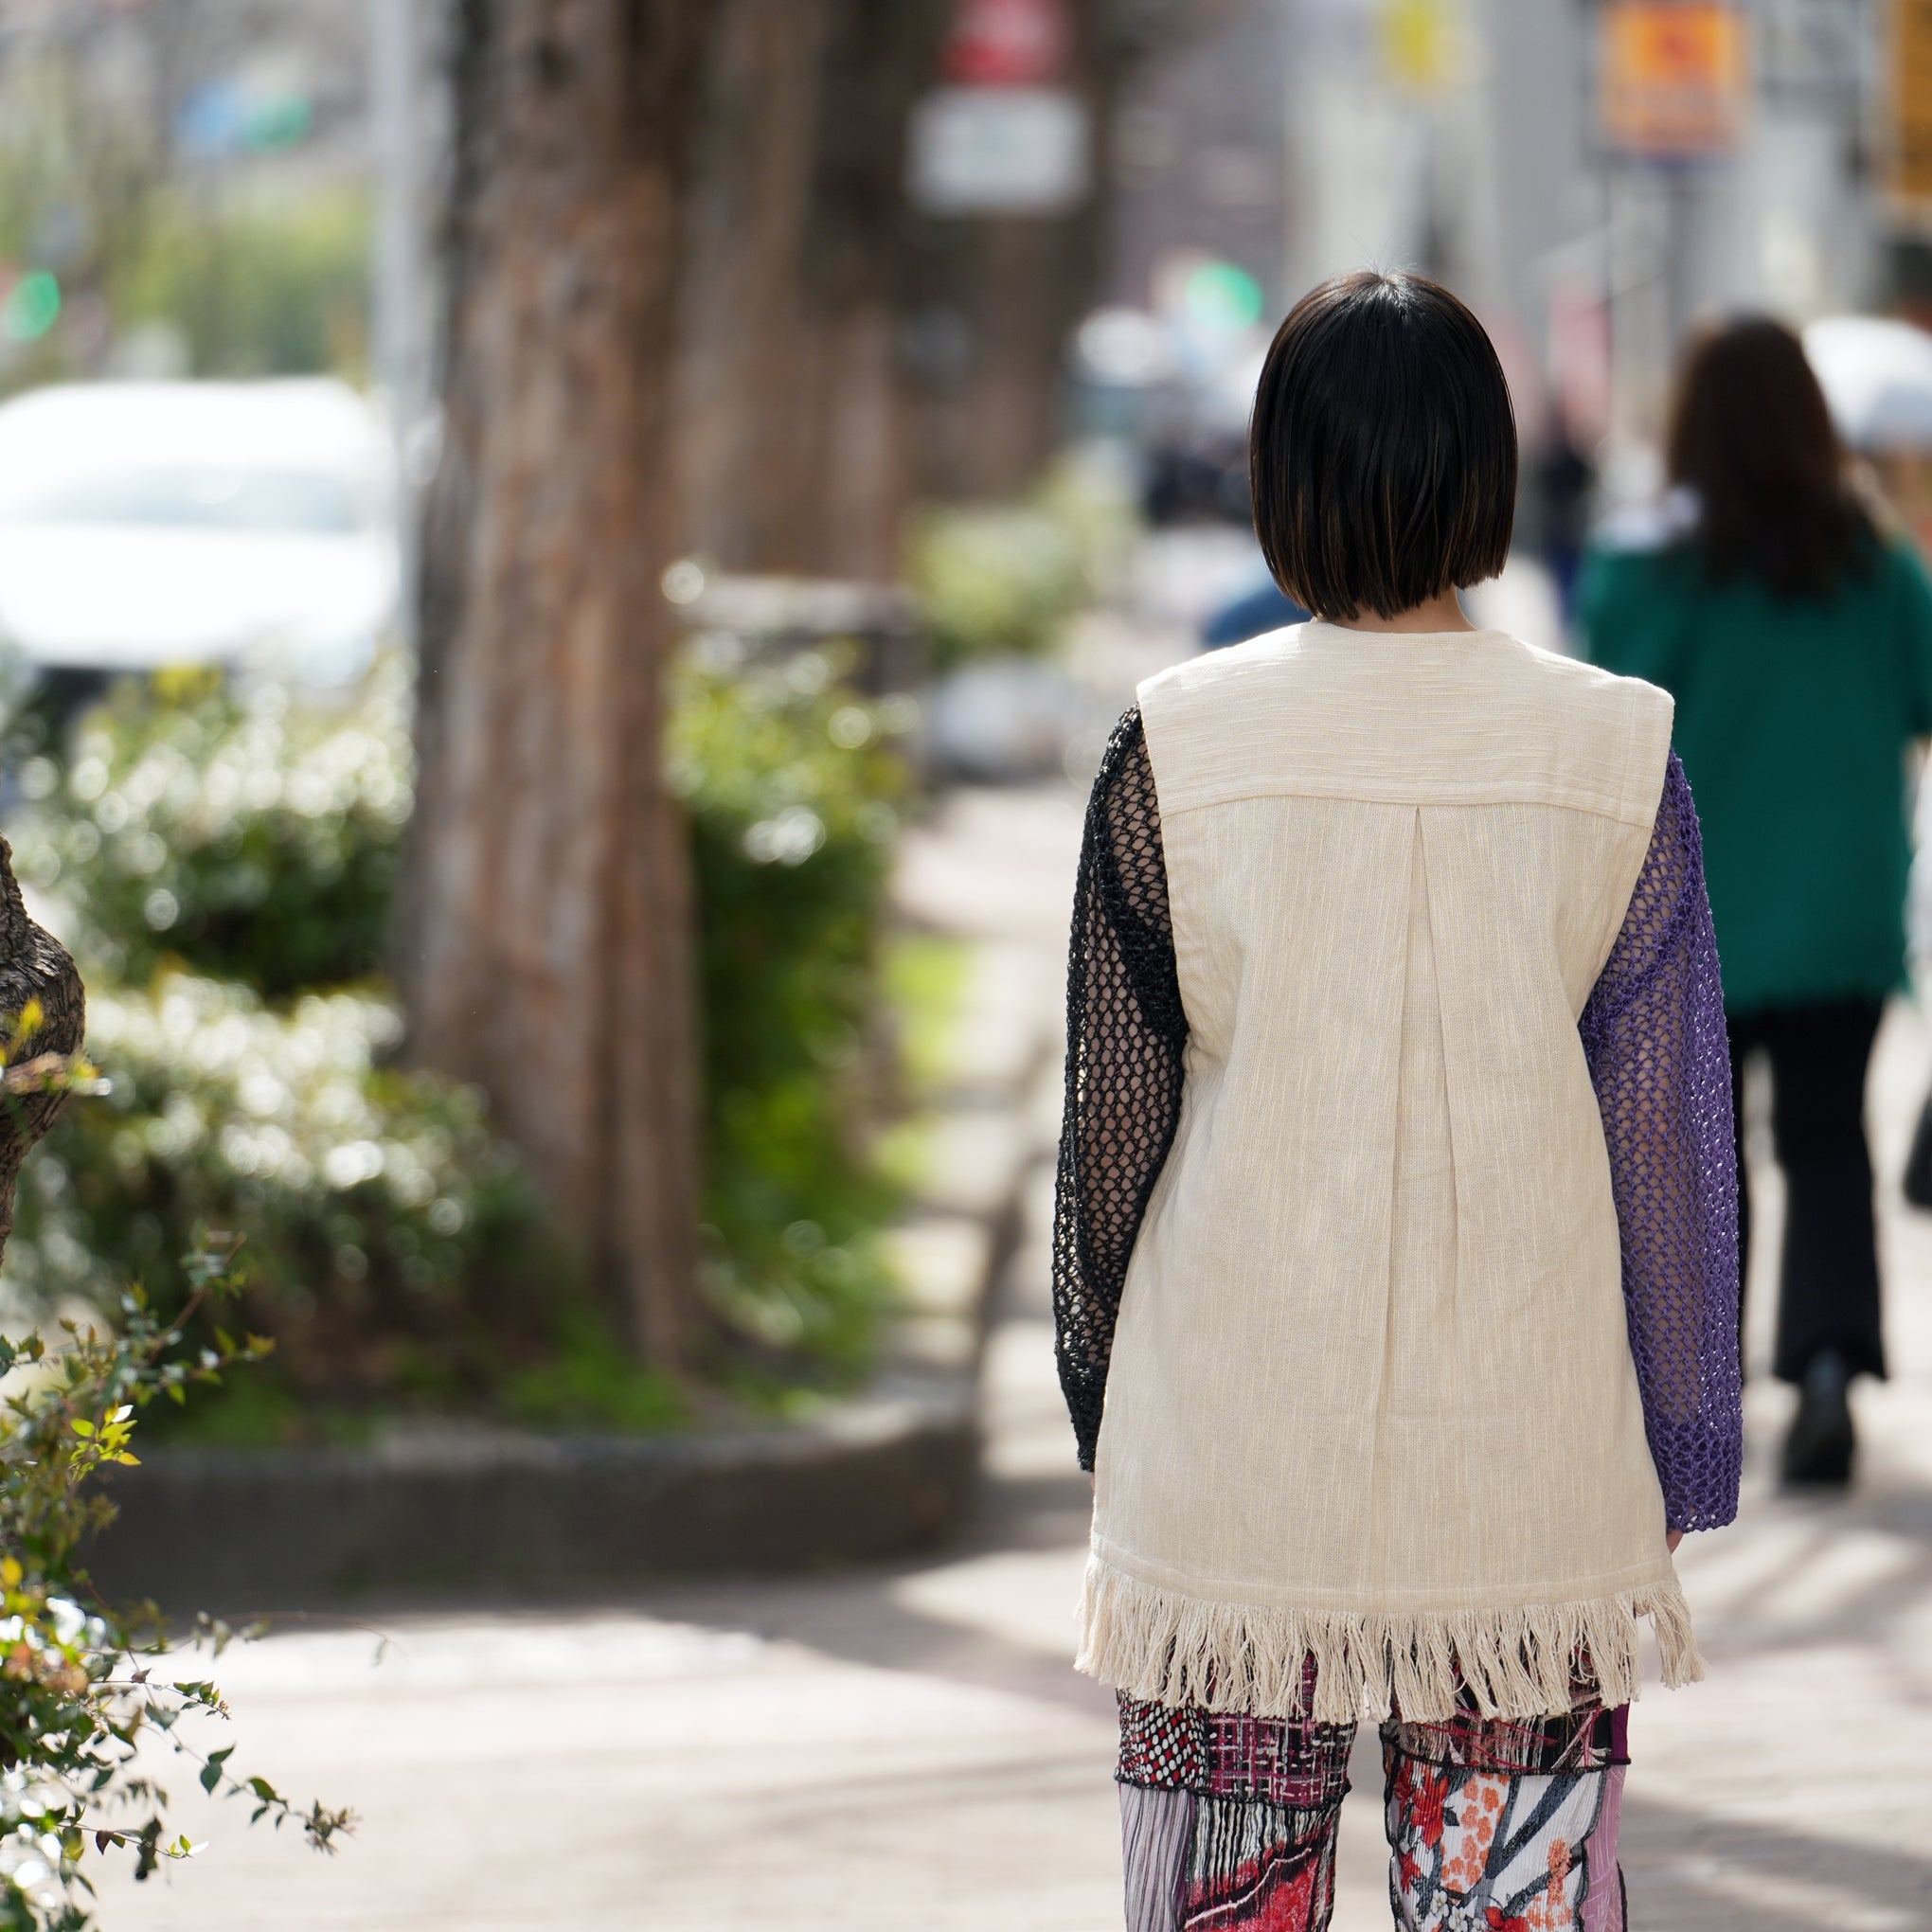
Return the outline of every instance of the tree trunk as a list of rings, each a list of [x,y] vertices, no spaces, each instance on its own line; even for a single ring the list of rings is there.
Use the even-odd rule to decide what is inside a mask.
[[[691,206],[679,408],[686,527],[691,546],[734,571],[810,571],[816,518],[799,510],[796,481],[809,410],[802,392],[814,351],[814,319],[802,284],[819,128],[816,80],[832,0],[719,0],[708,59],[701,145]]]
[[[674,1372],[688,1365],[695,1327],[696,1155],[689,895],[683,828],[660,779],[665,664],[672,635],[657,580],[675,545],[667,479],[679,247],[701,29],[714,0],[461,0],[455,52],[456,155],[446,246],[449,296],[442,460],[427,507],[423,562],[418,793],[399,958],[415,1059],[477,1083],[578,1239],[623,1333],[645,1358]]]
[[[809,271],[820,316],[820,381],[807,392],[817,412],[807,443],[825,467],[815,497],[821,521],[820,547],[830,573],[884,582],[901,572],[903,527],[916,488],[914,398],[903,348],[918,290],[917,223],[905,195],[907,130],[915,104],[938,78],[953,0],[839,0],[830,26],[819,83],[822,106]]]
[[[12,1231],[18,1176],[27,1154],[48,1130],[66,1099],[67,1062],[81,1049],[85,1018],[84,989],[77,968],[65,949],[28,916],[12,871],[10,846],[0,838],[0,1021],[7,1030],[0,1058],[6,1068],[0,1103],[0,1250]],[[39,1025],[23,1031],[21,1018],[32,1004],[40,1008]]]
[[[893,580],[909,486],[905,386],[899,350],[910,284],[912,224],[904,204],[904,144],[911,105],[935,72],[951,0],[718,0],[693,227],[680,407],[688,541],[728,569]]]
[[[1225,0],[1066,0],[1070,43],[1067,69],[1057,83],[1081,97],[1090,119],[1090,187],[1081,204],[1065,212],[934,219],[925,224],[921,247],[924,310],[950,319],[961,345],[956,366],[929,384],[921,402],[917,486],[927,496],[974,499],[1010,496],[1036,479],[1062,438],[1060,408],[1069,338],[1103,285],[1111,219],[1112,125],[1124,83],[1136,63],[1225,8]]]

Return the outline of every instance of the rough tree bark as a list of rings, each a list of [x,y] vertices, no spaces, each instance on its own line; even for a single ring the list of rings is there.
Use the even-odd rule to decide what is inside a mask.
[[[0,838],[0,1015],[10,1033],[30,1003],[41,1007],[41,1023],[6,1056],[5,1102],[0,1104],[0,1251],[12,1231],[17,1183],[25,1158],[51,1124],[68,1096],[56,1078],[82,1044],[85,1021],[84,988],[75,964],[63,946],[27,916],[12,869],[10,846]]]
[[[689,214],[678,413],[684,527],[689,546],[732,571],[810,572],[815,567],[816,511],[796,500],[807,411],[800,392],[811,357],[812,315],[801,282],[812,214],[814,163],[819,130],[815,80],[832,0],[718,0],[704,84],[703,127]]]
[[[817,412],[805,440],[822,468],[823,551],[830,573],[885,582],[898,580],[903,565],[902,530],[916,490],[914,391],[903,348],[917,290],[917,225],[905,195],[907,133],[915,102],[936,79],[953,9],[950,0],[841,0],[830,27],[819,82],[822,127],[817,160],[810,279],[821,316],[820,378],[807,392]]]
[[[1059,406],[1070,333],[1091,307],[1102,283],[1113,207],[1110,188],[1113,123],[1124,83],[1136,63],[1225,9],[1225,0],[1065,0],[1072,45],[1063,84],[1082,98],[1090,115],[1092,186],[1079,206],[1061,215],[1012,215],[926,223],[922,242],[923,307],[954,314],[963,325],[966,350],[959,372],[927,390],[917,443],[921,462],[917,483],[922,493],[941,497],[993,498],[1011,495],[1036,478],[1063,434]]]
[[[398,950],[414,1059],[476,1082],[578,1236],[622,1332],[645,1358],[674,1372],[688,1365],[695,1327],[696,1172],[689,899],[683,829],[660,781],[663,673],[671,634],[657,578],[673,549],[669,416],[680,244],[701,42],[713,0],[460,0],[455,47],[456,151],[446,246],[449,301],[442,461],[427,505],[423,561],[418,795]]]
[[[687,529],[691,546],[732,570],[791,572],[890,581],[898,574],[900,530],[910,491],[906,383],[900,349],[913,271],[913,224],[903,199],[905,133],[913,102],[935,75],[952,0],[717,0],[693,220],[681,404]]]

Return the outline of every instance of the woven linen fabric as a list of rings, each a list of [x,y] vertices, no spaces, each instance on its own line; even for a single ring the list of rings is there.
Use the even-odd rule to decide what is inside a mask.
[[[1681,762],[1673,752],[1648,852],[1621,928],[1579,1024],[1603,1123],[1622,1239],[1625,1305],[1649,1441],[1673,1530],[1710,1530],[1735,1519],[1742,1462],[1742,1409],[1737,1337],[1740,1234],[1726,1020],[1696,814]],[[1059,1152],[1052,1279],[1059,1367],[1082,1469],[1092,1471],[1118,1298],[1146,1202],[1179,1121],[1187,1024],[1174,966],[1157,797],[1137,706],[1125,712],[1101,760],[1087,814],[1070,942],[1064,1114]]]
[[[1587,1650],[1606,1699],[1636,1692],[1636,1618],[1655,1618],[1668,1682],[1698,1673],[1624,1324],[1618,1223],[1603,1131],[1577,1023],[1619,930],[1650,844],[1665,776],[1671,704],[1662,692],[1534,651],[1498,633],[1372,636],[1315,623],[1169,671],[1141,689],[1187,1034],[1181,1118],[1134,1243],[1106,1373],[1080,1666],[1138,1698],[1285,1715],[1300,1711],[1306,1659],[1316,1660],[1314,1715],[1333,1723],[1397,1706],[1411,1722],[1447,1716],[1463,1684],[1485,1714],[1526,1717],[1566,1707],[1572,1658]]]

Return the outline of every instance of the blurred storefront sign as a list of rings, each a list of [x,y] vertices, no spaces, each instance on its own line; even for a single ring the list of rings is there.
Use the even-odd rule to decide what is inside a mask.
[[[961,0],[946,50],[945,78],[962,86],[1033,87],[1048,84],[1063,78],[1071,49],[1071,29],[1064,0]]]
[[[1082,98],[1060,85],[1069,60],[1073,35],[1065,0],[958,0],[944,63],[948,84],[928,95],[914,110],[908,150],[908,193],[923,212],[944,216],[1063,214],[1082,203],[1090,188],[1090,115]]]
[[[941,87],[913,108],[907,185],[915,206],[928,214],[1064,214],[1082,202],[1090,185],[1088,111],[1081,98],[1053,87]]]
[[[916,206],[929,214],[1062,214],[1082,203],[1090,188],[1089,116],[1084,102],[1071,93],[1046,88],[945,88],[928,96],[914,112],[909,151],[909,190]]]
[[[1462,78],[1466,64],[1458,17],[1448,0],[1383,0],[1376,21],[1380,65],[1389,82],[1412,94],[1438,95]]]
[[[1599,115],[1603,136],[1613,150],[1652,159],[1690,159],[1728,153],[1739,144],[1751,99],[1746,21],[1740,8],[1713,0],[1608,0],[1601,9],[1599,58]]]
[[[1890,80],[1892,121],[1887,186],[1897,204],[1922,219],[1932,218],[1932,0],[1890,0],[1890,43],[1887,66]]]

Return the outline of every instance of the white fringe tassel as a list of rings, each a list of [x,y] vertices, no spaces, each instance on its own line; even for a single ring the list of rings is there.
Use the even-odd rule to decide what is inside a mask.
[[[1459,1682],[1470,1686],[1482,1715],[1527,1719],[1569,1710],[1572,1701],[1571,1660],[1586,1653],[1605,1703],[1623,1704],[1640,1692],[1637,1619],[1653,1619],[1667,1687],[1677,1688],[1704,1675],[1682,1593],[1673,1579],[1600,1599],[1476,1611],[1367,1616],[1227,1603],[1192,1598],[1140,1581],[1090,1555],[1080,1614],[1082,1640],[1075,1666],[1136,1698],[1278,1716],[1302,1716],[1304,1660],[1316,1662],[1313,1718],[1323,1723],[1354,1723],[1366,1707],[1378,1721],[1396,1709],[1412,1722],[1440,1721],[1453,1714]]]

